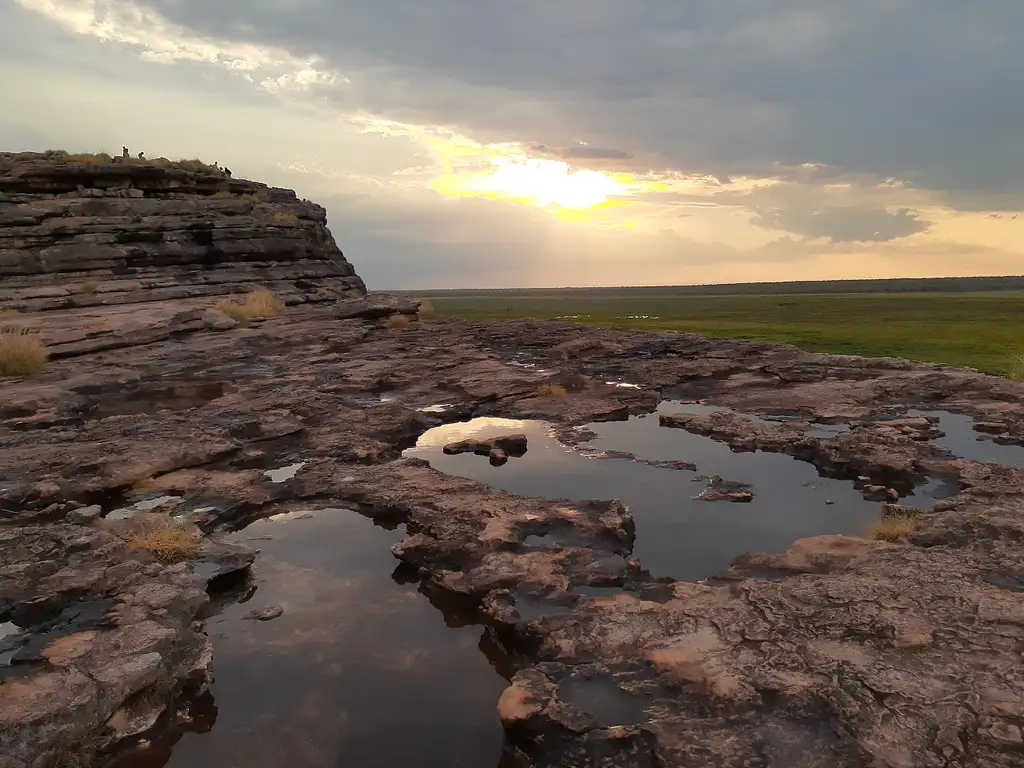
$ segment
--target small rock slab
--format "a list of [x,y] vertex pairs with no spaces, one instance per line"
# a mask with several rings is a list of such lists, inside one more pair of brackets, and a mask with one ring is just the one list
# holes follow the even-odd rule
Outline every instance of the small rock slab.
[[339,301],[334,305],[334,316],[338,319],[350,319],[354,318],[375,319],[388,317],[395,314],[414,315],[419,312],[420,302],[393,295],[380,294]]
[[254,610],[242,618],[246,620],[269,621],[277,618],[284,614],[284,609],[280,606],[274,605],[258,610]]
[[447,455],[455,455],[467,453],[490,457],[492,463],[504,464],[511,457],[522,457],[527,451],[528,438],[524,434],[514,434],[495,437],[484,440],[465,440],[448,444],[443,447],[443,453]]

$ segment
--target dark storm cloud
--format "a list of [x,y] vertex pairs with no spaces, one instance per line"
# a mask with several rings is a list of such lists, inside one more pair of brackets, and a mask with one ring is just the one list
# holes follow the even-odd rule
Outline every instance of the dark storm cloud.
[[219,0],[144,0],[174,20],[192,29],[233,39],[273,43],[299,54],[317,54],[350,76],[351,84],[332,93],[340,103],[377,109],[396,119],[455,124],[488,139],[523,140],[568,147],[576,137],[598,147],[628,147],[637,154],[658,153],[668,166],[724,176],[770,172],[777,164],[819,163],[878,175],[907,177],[936,188],[1019,190],[1024,184],[1024,49],[1017,38],[1024,27],[1024,3],[1002,0],[967,3],[956,0],[689,0],[522,0],[518,2],[442,0]]
[[577,159],[616,160],[632,158],[631,154],[622,150],[594,147],[584,145],[562,148],[550,147],[544,144],[535,143],[528,146],[531,152],[561,159]]
[[531,157],[539,157],[566,162],[570,167],[577,166],[589,169],[613,172],[618,171],[628,171],[643,167],[642,160],[628,152],[618,149],[581,145],[562,147],[549,146],[541,143],[527,144],[526,149]]
[[899,210],[894,213],[881,209],[846,207],[825,207],[818,210],[787,209],[763,211],[754,219],[754,223],[767,228],[783,230],[812,239],[825,238],[834,243],[855,242],[881,243],[925,231],[930,224],[918,218],[916,214],[908,209]]

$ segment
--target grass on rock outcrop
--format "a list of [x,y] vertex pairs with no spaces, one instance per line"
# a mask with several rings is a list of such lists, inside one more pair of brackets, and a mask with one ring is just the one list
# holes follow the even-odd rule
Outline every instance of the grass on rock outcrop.
[[537,397],[565,397],[569,391],[563,386],[555,384],[553,385],[545,385],[538,388],[533,394]]
[[216,308],[238,322],[244,322],[254,319],[276,317],[282,314],[285,308],[284,303],[269,291],[264,289],[258,289],[249,293],[240,301],[233,299],[225,299],[217,303]]
[[115,157],[106,152],[90,153],[74,153],[63,150],[48,150],[42,155],[53,162],[62,162],[84,164],[91,164],[128,163],[146,165],[204,173],[219,173],[223,170],[196,158],[181,158],[174,160],[163,157],[144,158],[134,157],[124,158],[119,156]]
[[903,513],[885,516],[868,526],[868,533],[870,537],[881,541],[896,542],[913,531],[916,526],[916,515]]
[[37,332],[29,329],[21,328],[0,328],[0,375],[9,376],[27,376],[41,372],[46,366],[48,355],[45,345]]
[[408,314],[393,314],[387,318],[387,327],[394,331],[398,331],[404,328],[408,328],[413,321],[410,318]]
[[125,540],[131,547],[148,552],[162,563],[171,564],[191,559],[197,556],[202,544],[202,535],[192,527],[168,519],[146,529],[128,536]]

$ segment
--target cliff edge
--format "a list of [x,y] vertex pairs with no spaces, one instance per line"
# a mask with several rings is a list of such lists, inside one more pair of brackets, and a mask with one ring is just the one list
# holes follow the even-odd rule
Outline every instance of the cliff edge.
[[226,170],[194,161],[141,160],[42,153],[0,153],[0,308],[10,324],[18,325],[18,315],[35,314],[33,326],[42,332],[52,358],[147,342],[170,332],[219,328],[226,318],[211,309],[220,298],[258,288],[270,290],[286,305],[358,300],[366,295],[366,286],[340,250],[328,228],[326,210],[288,190],[230,176]]
[[242,292],[255,281],[277,293],[287,304],[326,301],[366,294],[365,286],[339,248],[327,227],[325,209],[286,190],[247,180],[230,178],[221,169],[189,170],[142,161],[99,163],[53,162],[38,154],[0,155],[0,303],[25,312],[203,297]]

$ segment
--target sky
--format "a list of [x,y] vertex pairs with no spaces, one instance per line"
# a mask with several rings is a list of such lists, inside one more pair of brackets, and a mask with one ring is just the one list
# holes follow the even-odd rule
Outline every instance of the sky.
[[416,0],[0,0],[0,150],[145,151],[147,155],[215,160],[240,176],[290,188],[326,207],[334,237],[371,289],[683,284],[818,279],[1022,274],[1024,264],[1024,144],[1024,2],[1009,0]]

